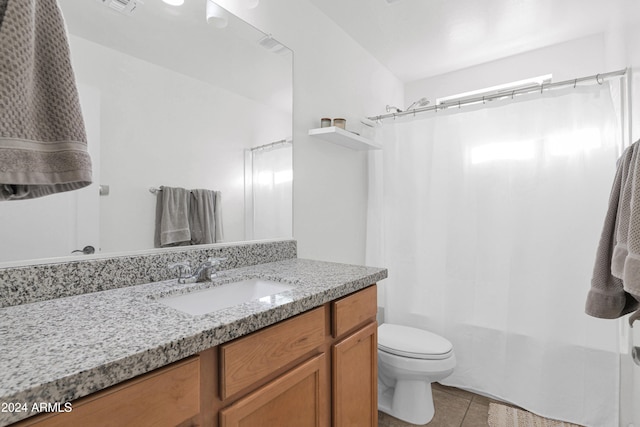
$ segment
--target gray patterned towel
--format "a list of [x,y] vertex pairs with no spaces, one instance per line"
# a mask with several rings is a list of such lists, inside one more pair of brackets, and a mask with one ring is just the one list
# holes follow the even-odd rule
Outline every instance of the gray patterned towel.
[[0,0],[0,200],[28,199],[81,188],[91,184],[91,162],[87,149],[86,135],[73,72],[71,67],[68,42],[62,14],[55,0]]
[[636,260],[640,246],[640,141],[626,149],[619,160],[601,236],[597,251],[593,274],[585,308],[587,314],[595,317],[612,319],[617,318],[637,310],[640,306],[640,274]]

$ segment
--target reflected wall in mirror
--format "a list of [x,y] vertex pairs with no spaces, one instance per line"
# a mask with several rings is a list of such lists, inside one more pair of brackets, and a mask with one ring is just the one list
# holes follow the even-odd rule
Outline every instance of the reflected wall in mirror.
[[[88,135],[88,144],[94,166],[94,183],[85,189],[32,200],[4,202],[0,206],[0,262],[67,256],[90,245],[101,255],[154,248],[156,197],[149,189],[162,186],[207,189],[221,192],[224,242],[292,237],[292,52],[268,36],[207,0],[190,0],[179,6],[171,6],[161,1],[59,0],[68,30],[72,59]],[[220,11],[220,16],[207,18],[207,9]],[[121,7],[123,3],[136,4],[135,9]]]

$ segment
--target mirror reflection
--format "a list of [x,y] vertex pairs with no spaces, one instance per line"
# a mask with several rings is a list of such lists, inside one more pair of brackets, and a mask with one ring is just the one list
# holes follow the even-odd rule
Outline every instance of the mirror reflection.
[[0,262],[67,256],[73,253],[83,256],[93,248],[99,254],[150,249],[154,247],[157,192],[162,186],[210,190],[219,194],[223,242],[292,237],[292,52],[273,39],[208,0],[187,1],[180,6],[172,6],[160,1],[95,0],[91,1],[59,0],[68,29],[71,52],[93,165],[94,183],[85,189],[31,200],[5,202],[0,205],[0,235],[4,243],[0,249]]

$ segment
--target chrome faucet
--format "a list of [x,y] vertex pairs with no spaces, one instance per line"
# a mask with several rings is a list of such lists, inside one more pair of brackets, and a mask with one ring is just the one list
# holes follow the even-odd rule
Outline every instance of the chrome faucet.
[[217,267],[227,258],[215,258],[209,257],[207,261],[202,264],[194,271],[192,271],[189,261],[178,262],[169,264],[168,268],[173,270],[177,269],[179,274],[178,281],[180,284],[210,281],[217,275]]

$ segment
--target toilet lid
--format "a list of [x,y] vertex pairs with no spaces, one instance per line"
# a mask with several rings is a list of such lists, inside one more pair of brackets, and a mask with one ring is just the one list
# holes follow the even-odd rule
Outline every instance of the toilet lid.
[[434,333],[419,329],[401,325],[387,324],[383,324],[378,327],[378,349],[382,351],[400,356],[419,359],[444,359],[450,356],[453,349],[452,343],[440,336]]

